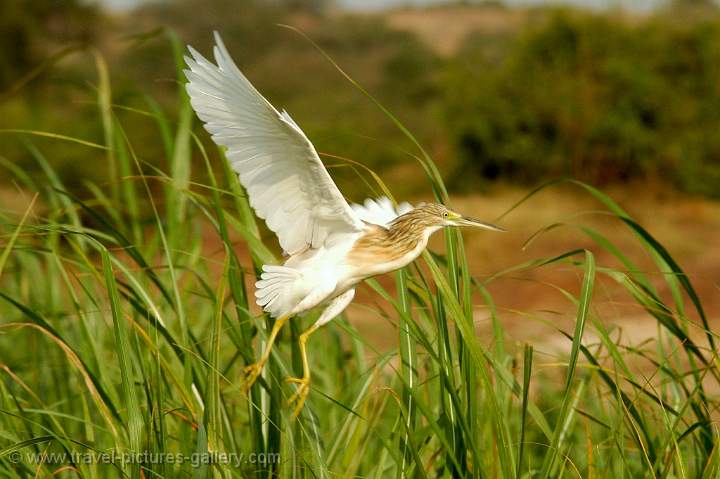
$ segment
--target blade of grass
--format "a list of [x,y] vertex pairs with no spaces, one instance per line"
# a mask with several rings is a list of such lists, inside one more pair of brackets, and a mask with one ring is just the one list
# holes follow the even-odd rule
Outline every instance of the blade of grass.
[[[132,371],[131,358],[131,351],[127,326],[124,319],[116,283],[109,254],[103,247],[101,254],[103,269],[108,292],[115,336],[115,350],[117,354],[123,389],[125,403],[127,410],[127,427],[130,450],[135,453],[141,452],[144,426],[143,417],[135,389],[134,375]],[[139,464],[135,463],[132,467],[134,477],[140,476]]]
[[574,397],[572,393],[578,357],[581,350],[583,334],[591,302],[595,278],[595,263],[594,256],[590,251],[586,251],[584,277],[580,294],[575,330],[572,341],[572,346],[568,363],[568,367],[561,406],[551,442],[543,464],[541,476],[545,478],[550,477],[551,472],[555,466],[555,462],[563,447],[563,439],[566,434],[566,429],[569,425],[568,418],[572,411],[570,407]]
[[20,233],[21,232],[28,217],[32,211],[38,196],[37,192],[33,197],[28,207],[22,217],[19,223],[13,232],[5,247],[0,255],[0,278],[2,278],[2,273],[8,258],[14,247]]

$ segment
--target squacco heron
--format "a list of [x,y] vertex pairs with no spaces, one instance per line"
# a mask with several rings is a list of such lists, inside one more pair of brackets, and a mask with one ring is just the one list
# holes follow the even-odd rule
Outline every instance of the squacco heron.
[[277,236],[286,257],[284,265],[264,265],[255,293],[258,304],[275,319],[260,360],[246,368],[245,390],[252,386],[268,360],[279,331],[290,318],[321,305],[325,307],[316,322],[298,338],[303,365],[303,377],[288,379],[298,386],[289,403],[295,403],[295,416],[301,411],[309,391],[311,373],[305,344],[312,333],[341,313],[353,299],[356,286],[365,279],[404,267],[416,259],[426,247],[430,235],[441,228],[463,226],[502,231],[499,227],[463,216],[441,204],[422,204],[416,207],[404,203],[395,208],[387,198],[365,201],[364,205],[349,205],[329,175],[311,142],[286,111],[277,111],[253,86],[234,63],[220,37],[215,33],[214,65],[190,46],[191,58],[186,56],[187,91],[194,109],[215,142],[226,149],[226,155],[246,192],[251,206]]

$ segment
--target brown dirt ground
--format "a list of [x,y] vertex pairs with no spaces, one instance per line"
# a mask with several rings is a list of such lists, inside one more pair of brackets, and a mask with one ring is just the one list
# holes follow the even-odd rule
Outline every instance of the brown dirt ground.
[[[668,289],[649,255],[643,250],[635,236],[618,220],[604,213],[602,206],[588,195],[575,188],[549,188],[523,204],[499,222],[509,231],[503,234],[479,231],[464,231],[463,235],[472,275],[482,280],[517,265],[533,260],[552,257],[577,248],[587,248],[595,254],[598,269],[605,267],[622,268],[619,262],[582,233],[578,226],[589,227],[612,239],[618,248],[647,273],[666,300],[671,301]],[[712,325],[718,326],[720,313],[720,203],[667,192],[661,188],[639,183],[611,189],[608,193],[667,249],[684,270],[696,289]],[[555,357],[569,349],[569,342],[558,332],[558,328],[572,333],[575,322],[576,306],[560,292],[561,288],[577,296],[582,280],[582,268],[563,263],[504,274],[489,283],[488,289],[492,295],[508,341],[512,344],[532,343],[539,354]],[[657,336],[656,322],[636,304],[625,289],[599,272],[591,311],[604,326],[620,326],[614,333],[627,344],[637,344]],[[369,342],[370,348],[383,353],[397,346],[396,319],[389,305],[376,296],[367,285],[360,285],[355,302],[346,310],[350,321]],[[503,187],[483,196],[460,196],[452,198],[452,207],[469,215],[493,221],[527,193],[525,189]],[[479,334],[488,345],[492,342],[489,311],[481,296],[475,295],[475,319]],[[208,255],[223,254],[214,233],[208,231],[206,242]],[[444,250],[443,234],[435,234],[429,246],[436,251]],[[561,225],[538,236],[528,246],[524,243],[537,232],[555,223]],[[392,292],[394,276],[387,275],[377,279]],[[236,246],[241,257],[248,257],[245,245],[239,240]],[[588,326],[585,342],[592,342],[594,327]],[[693,327],[695,337],[700,338],[704,332],[698,327]],[[389,320],[379,314],[378,307],[388,314]],[[690,318],[697,323],[697,315],[689,313]],[[692,309],[686,298],[687,311]],[[417,202],[428,198],[413,198]]]
[[455,52],[462,44],[469,34],[476,33],[491,35],[505,34],[516,32],[528,21],[528,11],[523,9],[511,9],[489,6],[481,8],[474,8],[459,6],[443,6],[434,8],[405,8],[383,12],[390,26],[396,29],[415,33],[437,52],[442,55],[449,55]]
[[[548,10],[544,8],[530,7],[516,7],[510,8],[493,5],[450,5],[423,7],[405,7],[368,13],[365,15],[379,15],[386,19],[389,25],[398,30],[414,33],[441,56],[451,55],[457,51],[468,37],[473,34],[489,37],[512,35],[522,32],[526,28],[548,18]],[[646,20],[646,15],[636,12],[629,12],[618,9],[609,13],[616,20],[631,25]]]

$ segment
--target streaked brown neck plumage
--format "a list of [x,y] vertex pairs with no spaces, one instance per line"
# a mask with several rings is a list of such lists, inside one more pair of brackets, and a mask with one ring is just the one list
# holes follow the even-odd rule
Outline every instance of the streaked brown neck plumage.
[[429,215],[422,208],[417,208],[397,218],[386,228],[372,224],[370,230],[356,241],[348,257],[351,263],[358,264],[367,264],[368,262],[385,263],[399,260],[422,247],[420,251],[425,247],[430,233],[440,228],[436,219]]

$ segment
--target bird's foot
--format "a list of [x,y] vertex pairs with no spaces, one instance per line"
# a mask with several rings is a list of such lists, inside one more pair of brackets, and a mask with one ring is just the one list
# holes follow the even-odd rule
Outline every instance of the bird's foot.
[[302,410],[306,399],[309,393],[310,377],[308,376],[301,377],[292,377],[286,378],[286,381],[297,384],[297,388],[293,395],[288,399],[287,404],[288,406],[294,403],[296,404],[293,414],[293,418],[297,418]]
[[247,394],[262,372],[265,362],[261,361],[256,363],[248,365],[244,369],[245,377],[244,382],[242,388],[244,393]]

